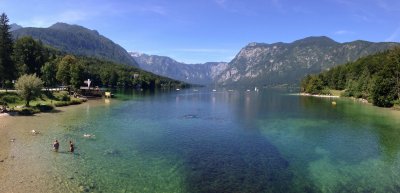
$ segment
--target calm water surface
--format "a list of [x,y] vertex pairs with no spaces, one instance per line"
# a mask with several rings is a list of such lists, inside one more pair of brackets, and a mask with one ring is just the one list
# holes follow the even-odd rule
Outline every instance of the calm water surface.
[[[121,93],[118,98],[104,101],[104,105],[94,106],[87,105],[62,123],[47,136],[49,141],[55,138],[59,138],[65,147],[66,140],[73,139],[77,147],[75,155],[61,154],[50,154],[51,165],[64,180],[63,185],[69,187],[73,191],[77,188],[95,192],[227,192],[380,192],[400,192],[400,120],[399,113],[366,105],[347,99],[337,100],[337,106],[331,106],[331,99],[295,96],[277,90],[219,92],[182,90],[149,94],[137,93]],[[94,134],[95,138],[89,139],[81,137],[86,133]]]

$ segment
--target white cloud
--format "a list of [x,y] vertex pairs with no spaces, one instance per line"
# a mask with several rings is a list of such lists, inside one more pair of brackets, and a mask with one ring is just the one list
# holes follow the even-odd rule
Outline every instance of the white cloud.
[[399,41],[400,37],[400,27],[398,27],[388,38],[387,37],[385,41]]
[[53,24],[57,22],[64,22],[73,24],[78,22],[81,21],[87,20],[92,17],[94,13],[87,12],[83,11],[73,10],[67,10],[53,16],[46,15],[42,15],[36,16],[27,20],[21,21],[17,21],[15,22],[23,26],[32,27],[48,27]]
[[79,21],[86,20],[89,16],[90,13],[86,12],[87,11],[73,10],[68,10],[64,12],[63,12],[58,16],[58,20],[66,22],[70,22],[71,23]]
[[160,6],[143,6],[139,8],[140,10],[144,12],[148,12],[155,13],[161,15],[167,15],[167,11],[164,7]]
[[227,0],[215,0],[215,1],[219,6],[224,7],[226,6]]
[[377,5],[377,6],[386,11],[391,12],[396,12],[400,10],[400,3],[397,1],[386,2],[388,1],[386,0],[375,0],[375,2]]
[[339,30],[333,33],[336,35],[346,35],[355,34],[355,32],[346,30]]

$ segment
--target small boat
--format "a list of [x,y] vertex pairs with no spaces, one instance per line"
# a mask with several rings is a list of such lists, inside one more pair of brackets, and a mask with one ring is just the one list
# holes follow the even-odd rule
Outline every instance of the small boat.
[[216,92],[216,89],[211,90],[214,92]]
[[176,91],[179,91],[181,89],[177,88]]

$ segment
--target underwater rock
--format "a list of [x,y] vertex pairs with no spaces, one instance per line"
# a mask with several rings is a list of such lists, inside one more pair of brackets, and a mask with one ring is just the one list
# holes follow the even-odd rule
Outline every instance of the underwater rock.
[[118,157],[116,156],[121,156],[122,155],[120,151],[116,149],[109,149],[105,151],[104,154],[104,155],[109,156]]
[[186,114],[188,115],[184,115],[183,118],[188,119],[195,119],[199,118],[199,116],[194,114]]
[[83,186],[79,186],[80,193],[81,192],[89,192],[90,190],[90,188]]

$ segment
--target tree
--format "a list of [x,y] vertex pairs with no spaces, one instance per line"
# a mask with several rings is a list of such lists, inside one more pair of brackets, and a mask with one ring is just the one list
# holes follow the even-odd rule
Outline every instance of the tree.
[[34,74],[41,75],[41,68],[43,64],[47,61],[47,56],[46,51],[41,42],[35,40],[31,37],[23,37],[19,39],[15,42],[14,49],[14,60],[18,68],[19,73],[20,75],[27,74]]
[[10,27],[8,24],[9,20],[6,14],[2,13],[0,16],[0,82],[4,84],[5,79],[6,80],[13,80],[15,77],[15,66],[11,57],[13,52],[13,40],[10,31]]
[[81,64],[82,63],[76,62],[74,63],[72,63],[70,67],[70,84],[74,89],[78,89],[83,82],[83,68]]
[[20,96],[26,101],[26,105],[27,107],[29,106],[29,102],[41,94],[41,90],[43,87],[43,81],[34,74],[32,75],[24,75],[22,76],[16,81],[15,86]]
[[396,47],[391,50],[390,51],[388,55],[390,61],[392,66],[393,66],[392,69],[393,69],[396,81],[396,89],[397,98],[400,98],[400,47]]
[[375,82],[374,86],[372,90],[372,94],[373,104],[380,107],[392,107],[394,102],[395,99],[396,101],[396,94],[394,88],[396,83],[394,78],[387,78],[383,76],[378,76]]
[[76,59],[74,56],[70,55],[67,55],[63,57],[63,59],[59,62],[58,67],[58,69],[56,75],[56,79],[62,83],[64,85],[69,85],[71,79],[70,72],[70,67],[74,64],[76,63]]
[[41,70],[42,74],[42,78],[44,82],[44,85],[49,88],[50,87],[55,86],[56,82],[56,75],[57,71],[56,64],[53,62],[47,62],[42,66]]

